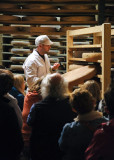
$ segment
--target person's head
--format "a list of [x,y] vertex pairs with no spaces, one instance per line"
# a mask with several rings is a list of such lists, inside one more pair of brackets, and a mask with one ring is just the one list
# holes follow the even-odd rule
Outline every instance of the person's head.
[[18,74],[17,74],[15,75],[14,76],[14,86],[17,90],[23,94],[24,94],[25,87],[25,83],[24,78],[22,75]]
[[106,106],[106,109],[109,113],[109,115],[114,115],[114,84],[111,84],[107,89],[105,93],[104,94],[104,98]]
[[76,89],[71,93],[70,98],[70,102],[73,109],[74,110],[79,114],[85,114],[91,112],[94,108],[94,101],[93,97],[89,91],[87,90],[86,90],[79,88],[80,89]]
[[38,50],[39,54],[44,55],[46,53],[48,53],[49,49],[50,51],[51,46],[53,43],[49,38],[47,35],[42,35],[38,36],[35,40],[35,44],[37,48],[37,52]]
[[44,78],[44,76],[41,77],[34,83],[29,91],[32,92],[37,91],[35,92],[41,93],[41,83]]
[[43,98],[44,98],[48,96],[49,96],[62,99],[63,97],[64,99],[68,92],[68,84],[67,82],[61,74],[57,73],[52,73],[54,74],[48,74],[43,80],[41,84],[41,93]]
[[81,87],[82,88],[88,90],[92,95],[95,99],[96,102],[100,101],[101,97],[100,91],[100,87],[98,83],[96,82],[98,81],[93,80],[89,80],[85,82]]
[[13,86],[14,79],[13,79],[12,75],[9,74],[5,72],[1,71],[0,74],[0,97],[4,96],[6,94],[10,91]]

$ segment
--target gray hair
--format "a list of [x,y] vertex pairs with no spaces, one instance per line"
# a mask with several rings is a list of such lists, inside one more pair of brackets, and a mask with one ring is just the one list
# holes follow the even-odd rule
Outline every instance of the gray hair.
[[66,97],[68,92],[68,84],[67,82],[61,74],[57,73],[52,73],[54,74],[48,74],[43,80],[41,84],[41,93],[43,98],[47,97],[48,96],[54,97],[57,98],[62,99]]

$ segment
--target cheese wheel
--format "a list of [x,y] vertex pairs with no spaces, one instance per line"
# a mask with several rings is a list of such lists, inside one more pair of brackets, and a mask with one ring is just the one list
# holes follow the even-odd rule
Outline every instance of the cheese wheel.
[[27,57],[12,57],[9,59],[13,62],[24,62],[25,61]]
[[95,62],[93,61],[101,60],[102,56],[102,54],[100,53],[95,52],[97,53],[84,53],[82,54],[82,58],[86,59],[84,60]]
[[29,46],[30,44],[30,42],[24,41],[13,41],[15,40],[11,41],[11,44],[14,46]]
[[68,83],[69,89],[70,91],[73,87],[74,86],[80,84],[85,82],[83,81],[90,79],[96,75],[97,71],[95,67],[95,66],[86,65],[86,66],[81,67],[77,69],[75,69],[66,73],[62,75],[67,81]]
[[19,54],[27,54],[31,52],[30,49],[26,49],[16,48],[12,48],[11,51],[12,53]]
[[23,71],[22,65],[11,65],[10,68],[11,70],[18,71]]

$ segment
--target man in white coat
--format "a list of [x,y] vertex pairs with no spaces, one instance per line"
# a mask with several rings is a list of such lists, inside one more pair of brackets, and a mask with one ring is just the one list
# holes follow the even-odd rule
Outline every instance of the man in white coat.
[[45,76],[52,71],[57,70],[60,65],[59,63],[55,63],[52,67],[50,64],[50,62],[47,54],[49,51],[51,47],[51,46],[53,43],[49,38],[47,35],[42,35],[38,36],[35,40],[35,44],[37,48],[33,50],[33,52],[28,56],[23,65],[24,72],[27,83],[27,86],[29,90],[35,81],[36,82],[40,77]]

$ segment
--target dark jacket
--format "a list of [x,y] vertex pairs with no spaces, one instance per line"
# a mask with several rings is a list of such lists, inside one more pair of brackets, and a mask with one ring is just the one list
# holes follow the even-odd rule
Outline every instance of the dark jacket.
[[5,98],[0,98],[0,160],[17,160],[23,148],[23,141],[21,132],[18,121],[16,114],[13,108],[8,104],[9,100]]
[[21,111],[23,110],[24,96],[23,94],[18,91],[15,87],[12,87],[12,88],[9,93],[17,99],[19,107],[20,107]]
[[86,160],[114,160],[114,117],[113,119],[106,123],[103,123],[95,133],[92,140],[85,153]]
[[60,159],[61,155],[58,145],[58,139],[60,135],[63,125],[67,122],[71,122],[76,115],[73,113],[69,104],[69,100],[67,99],[62,100],[58,100],[54,98],[50,97],[48,97],[43,100],[42,101],[35,104],[31,107],[30,113],[27,121],[28,125],[32,126],[31,144],[30,143],[31,149],[31,154],[32,160],[35,160],[35,158],[41,160],[47,159],[54,160]]

